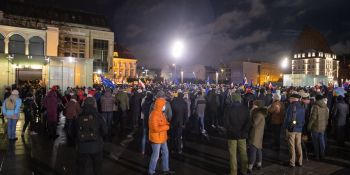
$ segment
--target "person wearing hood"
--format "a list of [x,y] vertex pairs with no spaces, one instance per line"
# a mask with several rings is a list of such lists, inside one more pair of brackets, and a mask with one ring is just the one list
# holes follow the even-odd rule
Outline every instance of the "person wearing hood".
[[16,125],[18,120],[20,116],[20,109],[22,104],[22,100],[19,98],[19,94],[18,90],[13,90],[8,98],[6,98],[2,105],[2,111],[4,116],[8,121],[7,131],[8,139],[11,140],[17,140],[16,133]]
[[324,98],[321,94],[316,96],[316,101],[311,110],[310,118],[309,121],[307,129],[311,132],[312,139],[314,147],[314,151],[315,159],[318,160],[323,158],[325,154],[325,149],[326,145],[325,140],[325,132],[327,127],[329,116],[329,110],[326,103],[325,104]]
[[349,114],[349,105],[345,103],[344,98],[344,97],[340,95],[340,96],[337,97],[336,102],[333,108],[332,113],[332,122],[334,126],[336,136],[337,144],[340,146],[344,146],[345,135],[346,129],[346,119]]
[[46,109],[47,113],[47,124],[49,137],[53,139],[55,139],[59,136],[56,134],[56,130],[58,118],[58,103],[57,94],[54,89],[56,88],[53,88],[53,89],[49,91],[47,95],[44,99],[43,105]]
[[305,110],[303,106],[302,106],[300,102],[301,96],[298,94],[292,94],[289,98],[290,103],[286,111],[285,118],[284,117],[283,127],[286,131],[286,135],[288,144],[289,152],[289,164],[290,168],[296,167],[295,166],[295,165],[300,166],[302,166],[303,162],[303,156],[302,151],[301,138],[303,127],[305,123]]
[[107,88],[105,91],[104,96],[103,94],[100,101],[101,103],[101,109],[102,115],[105,121],[107,126],[108,134],[109,139],[111,139],[112,124],[113,114],[113,110],[115,102],[115,98],[112,96],[111,89]]
[[227,131],[228,147],[230,155],[230,175],[237,175],[238,171],[237,162],[237,150],[240,155],[240,163],[241,167],[240,169],[242,174],[246,174],[248,168],[247,147],[246,140],[248,137],[248,133],[251,125],[251,121],[250,119],[248,106],[243,105],[241,102],[241,95],[238,93],[233,93],[231,96],[231,104],[225,108],[224,117],[224,126]]
[[169,168],[169,153],[167,144],[168,134],[167,132],[170,128],[169,123],[164,113],[165,112],[166,104],[167,103],[165,99],[160,97],[158,97],[154,103],[153,108],[150,114],[149,119],[149,139],[151,143],[152,151],[151,159],[150,160],[148,174],[152,175],[156,173],[156,170],[157,162],[159,158],[160,150],[162,153],[162,171],[166,174],[174,174],[174,172],[170,171]]
[[87,97],[84,101],[84,105],[80,114],[77,118],[77,121],[75,125],[75,129],[77,132],[76,139],[77,137],[77,149],[78,157],[77,155],[78,171],[78,175],[86,175],[87,163],[90,158],[91,159],[93,170],[93,175],[100,175],[101,173],[103,157],[103,138],[107,133],[107,128],[105,123],[102,117],[98,113],[95,99],[92,97]]
[[264,131],[265,123],[265,119],[267,115],[267,110],[264,106],[264,101],[260,100],[253,101],[253,105],[250,114],[251,114],[252,126],[249,133],[249,137],[248,141],[249,145],[249,156],[248,173],[252,173],[253,167],[255,164],[257,158],[257,168],[261,170],[262,164],[262,150]]
[[171,143],[172,151],[174,151],[179,154],[183,153],[182,152],[182,132],[186,122],[188,114],[188,106],[185,100],[184,99],[184,94],[180,91],[177,96],[172,100],[171,105],[172,112],[173,116],[171,122]]

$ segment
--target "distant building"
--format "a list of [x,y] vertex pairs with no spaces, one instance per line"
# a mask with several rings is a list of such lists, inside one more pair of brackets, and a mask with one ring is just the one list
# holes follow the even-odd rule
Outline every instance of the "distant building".
[[[299,76],[299,74],[305,75],[309,75],[315,79],[322,80],[323,83],[333,83],[338,78],[339,74],[339,61],[336,60],[337,57],[330,48],[326,40],[322,34],[314,30],[309,27],[305,27],[298,37],[294,43],[292,50],[291,61],[291,65],[292,75],[286,75],[291,82],[285,82],[284,85],[290,85],[299,86],[299,84],[295,84],[300,77],[304,77],[307,79],[308,76]],[[315,82],[308,85],[314,85],[320,82]],[[303,82],[303,80],[300,81]]]
[[271,63],[263,62],[262,61],[259,65],[258,71],[259,73],[259,84],[264,85],[262,84],[267,84],[270,82],[282,82],[283,75],[282,70],[281,70],[279,65]]
[[119,56],[118,52],[114,52],[113,59],[113,64],[112,68],[113,78],[114,79],[116,83],[121,83],[129,78],[136,78],[137,74],[136,70],[137,66],[137,59],[131,58],[127,58]]

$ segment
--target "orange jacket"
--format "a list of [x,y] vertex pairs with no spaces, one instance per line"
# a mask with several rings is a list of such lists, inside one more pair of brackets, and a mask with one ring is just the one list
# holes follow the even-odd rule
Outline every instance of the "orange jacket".
[[150,112],[149,123],[149,139],[152,143],[161,144],[166,142],[167,140],[167,130],[169,130],[169,123],[164,115],[162,110],[166,103],[166,100],[161,98],[157,98],[155,102],[154,107],[151,113]]

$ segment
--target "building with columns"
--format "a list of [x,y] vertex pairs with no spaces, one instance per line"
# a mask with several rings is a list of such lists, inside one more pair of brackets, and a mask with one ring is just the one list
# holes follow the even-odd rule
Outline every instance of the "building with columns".
[[136,78],[137,72],[137,59],[133,58],[127,58],[120,55],[116,50],[113,55],[113,64],[112,68],[113,78],[116,83],[121,83],[125,82],[128,78]]
[[[60,82],[62,87],[79,85],[88,86],[92,86],[92,72],[96,72],[99,70],[104,73],[112,71],[114,43],[114,34],[109,27],[104,16],[77,11],[64,10],[52,7],[43,6],[28,1],[24,2],[6,1],[0,10],[0,69],[7,70],[1,74],[8,74],[0,78],[6,77],[7,81],[1,81],[0,86],[16,83],[24,77],[24,74],[32,74],[35,79],[43,80],[48,85],[54,85],[49,82]],[[68,78],[70,83],[64,82],[66,78],[62,75],[71,72],[66,76],[74,76],[73,78]],[[62,76],[46,77],[56,74],[61,71]],[[77,75],[82,76],[91,76],[80,78],[75,76]],[[61,77],[59,81],[56,77]],[[60,69],[60,71],[53,69]],[[55,63],[56,67],[52,64]]]
[[322,34],[314,30],[309,27],[305,27],[298,37],[294,43],[292,50],[291,58],[291,67],[292,75],[286,75],[285,80],[289,80],[289,83],[285,81],[285,85],[300,85],[296,82],[310,82],[302,85],[314,85],[320,83],[335,83],[339,75],[339,62],[336,55],[330,48],[326,40]]

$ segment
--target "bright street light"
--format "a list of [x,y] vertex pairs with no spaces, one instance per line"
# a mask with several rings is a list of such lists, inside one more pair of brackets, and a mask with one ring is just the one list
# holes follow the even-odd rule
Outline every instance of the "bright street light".
[[182,40],[177,40],[173,43],[171,51],[172,56],[176,59],[180,58],[182,56],[184,52],[184,44]]
[[281,62],[281,66],[284,70],[285,69],[288,67],[288,58],[284,58]]

